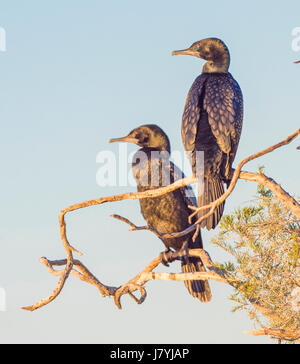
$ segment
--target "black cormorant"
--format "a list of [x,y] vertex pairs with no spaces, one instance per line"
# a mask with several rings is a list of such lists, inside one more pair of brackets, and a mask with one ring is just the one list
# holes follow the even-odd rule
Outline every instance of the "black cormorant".
[[[137,191],[142,192],[148,190],[157,188],[174,182],[179,179],[184,178],[183,173],[169,160],[170,152],[170,143],[168,138],[162,129],[155,125],[143,125],[131,131],[126,137],[115,139],[111,139],[110,142],[128,142],[136,144],[142,148],[134,154],[132,166],[133,174],[137,183]],[[148,225],[152,227],[160,233],[166,233],[179,232],[185,230],[189,225],[189,220],[190,210],[187,205],[197,206],[197,202],[192,189],[190,186],[186,186],[158,197],[153,198],[139,199],[142,214]],[[192,239],[193,233],[180,238],[161,238],[167,250],[171,248],[176,251],[180,250],[186,243],[189,248],[202,248],[203,246],[201,235],[200,233],[194,243]],[[204,302],[211,301],[211,294],[208,281],[197,281],[185,281],[186,286],[192,296],[197,298]],[[206,271],[201,259],[192,257],[182,261],[182,272],[199,272]]]
[[[173,52],[172,55],[191,55],[206,60],[201,75],[196,78],[189,91],[184,108],[181,130],[182,138],[185,149],[190,155],[194,176],[197,172],[196,163],[196,151],[204,151],[204,186],[199,187],[198,200],[198,206],[204,206],[218,199],[224,192],[224,182],[228,186],[231,180],[232,172],[231,167],[236,154],[242,128],[243,114],[243,97],[239,85],[228,71],[230,60],[229,50],[222,40],[215,38],[208,38],[194,43],[187,49]],[[214,214],[203,220],[200,226],[205,227],[209,230],[216,227],[223,213],[224,203],[215,210]],[[209,211],[203,210],[198,213],[199,218]]]

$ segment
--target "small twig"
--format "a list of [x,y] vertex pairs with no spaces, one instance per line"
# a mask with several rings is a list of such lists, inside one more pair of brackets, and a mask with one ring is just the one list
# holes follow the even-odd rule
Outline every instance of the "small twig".
[[155,234],[156,236],[161,237],[162,237],[162,233],[161,235],[157,230],[152,227],[148,225],[139,227],[126,218],[119,215],[113,214],[110,216],[112,217],[125,223],[126,223],[131,226],[130,232],[131,231],[137,231],[144,230],[148,230]]
[[130,232],[131,231],[135,231],[146,230],[150,231],[160,238],[169,239],[176,237],[181,237],[186,235],[197,229],[197,225],[192,225],[186,229],[180,232],[170,233],[160,233],[155,229],[152,227],[148,225],[139,227],[126,218],[119,215],[114,214],[110,216],[112,217],[125,223],[126,223],[131,226]]

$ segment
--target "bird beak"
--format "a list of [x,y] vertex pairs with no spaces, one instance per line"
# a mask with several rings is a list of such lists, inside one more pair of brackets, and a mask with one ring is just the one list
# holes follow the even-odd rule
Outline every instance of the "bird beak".
[[111,138],[109,142],[111,143],[118,142],[124,142],[137,144],[139,143],[139,139],[132,137],[127,136],[125,137],[112,139]]
[[300,63],[300,59],[299,61],[296,61],[293,63],[298,64]]
[[188,49],[180,50],[173,51],[172,53],[173,57],[175,55],[187,55],[194,56],[200,58],[199,55],[199,53],[193,49],[189,48]]

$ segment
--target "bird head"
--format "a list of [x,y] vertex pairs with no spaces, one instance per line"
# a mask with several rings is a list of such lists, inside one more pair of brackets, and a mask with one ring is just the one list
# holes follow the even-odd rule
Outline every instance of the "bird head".
[[110,143],[117,142],[124,142],[133,143],[143,148],[149,148],[161,151],[166,151],[170,154],[170,144],[169,140],[167,136],[161,128],[153,124],[143,125],[136,128],[131,131],[127,136],[120,138],[110,139]]
[[182,50],[173,51],[171,55],[189,55],[197,57],[203,59],[207,61],[203,68],[203,72],[210,73],[214,72],[223,73],[227,73],[229,68],[230,60],[230,56],[229,51],[227,47],[223,41],[217,38],[207,38],[196,42],[192,44],[189,48]]

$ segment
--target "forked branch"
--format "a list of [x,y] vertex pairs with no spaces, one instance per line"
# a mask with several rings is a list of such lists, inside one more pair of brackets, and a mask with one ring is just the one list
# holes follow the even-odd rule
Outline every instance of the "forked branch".
[[[61,211],[59,217],[60,233],[62,242],[66,252],[66,259],[58,260],[49,260],[44,257],[39,261],[46,266],[51,274],[60,277],[56,287],[49,296],[30,306],[22,308],[26,310],[33,311],[51,302],[59,295],[63,288],[66,281],[70,274],[75,276],[81,280],[97,287],[102,297],[110,296],[114,296],[114,301],[118,308],[121,308],[121,296],[128,293],[139,305],[145,300],[146,296],[145,284],[150,280],[174,280],[178,281],[191,280],[213,280],[231,285],[238,289],[236,283],[228,273],[215,267],[208,254],[204,250],[198,249],[189,251],[189,255],[200,257],[208,270],[207,272],[185,273],[154,273],[153,271],[161,262],[160,257],[155,258],[147,267],[131,280],[120,287],[114,287],[103,284],[78,260],[73,258],[73,253],[83,255],[73,247],[72,247],[67,239],[65,217],[69,212],[95,205],[100,205],[104,203],[120,201],[128,199],[141,199],[160,196],[184,186],[196,183],[197,181],[195,177],[187,177],[170,185],[153,190],[149,190],[144,192],[128,193],[95,199],[71,205]],[[224,195],[213,203],[200,208],[205,209],[210,208],[209,213],[201,218],[203,219],[212,214],[217,206],[227,199],[234,189],[238,179],[255,182],[264,186],[271,190],[276,198],[283,203],[283,205],[300,219],[300,204],[284,190],[280,185],[270,178],[261,173],[258,174],[249,172],[245,172],[241,170],[244,165],[250,161],[273,151],[292,142],[300,133],[299,129],[281,142],[274,145],[260,152],[256,153],[241,161],[234,172],[231,183]],[[115,215],[112,216],[129,224],[132,230],[142,230],[146,229],[152,232],[159,237],[167,238],[183,236],[197,229],[197,225],[203,220],[199,219],[196,224],[191,226],[184,231],[175,233],[162,234],[149,226],[138,227],[125,218]],[[254,301],[252,305],[267,317],[271,314],[262,307],[259,302]],[[138,299],[133,293],[138,290],[141,296]],[[59,270],[53,269],[56,267],[65,267]],[[200,209],[196,208],[194,214]],[[286,338],[287,333],[284,333]]]

